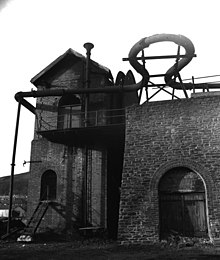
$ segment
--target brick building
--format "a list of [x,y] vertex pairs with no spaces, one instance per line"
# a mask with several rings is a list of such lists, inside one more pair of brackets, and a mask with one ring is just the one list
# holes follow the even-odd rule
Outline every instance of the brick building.
[[[116,237],[117,233],[119,208],[119,194],[123,161],[125,116],[124,107],[138,101],[135,93],[124,96],[120,94],[98,93],[88,95],[79,93],[77,94],[66,94],[59,96],[38,97],[36,103],[36,118],[34,139],[32,142],[30,176],[28,192],[28,215],[30,219],[36,209],[44,211],[43,206],[50,200],[50,204],[45,214],[41,213],[38,219],[43,218],[37,231],[44,231],[50,229],[60,232],[68,231],[73,233],[80,228],[85,229],[95,228],[107,230],[110,237]],[[70,89],[81,90],[88,86],[86,80],[89,81],[89,88],[104,88],[113,85],[112,76],[110,70],[91,60],[89,66],[89,79],[86,79],[86,58],[70,48],[31,80],[38,90]],[[116,84],[122,80],[134,82],[132,75],[129,71],[126,78],[123,73],[119,73]],[[39,202],[43,202],[40,207]]]
[[211,239],[220,238],[220,210],[219,199],[220,181],[219,176],[220,160],[220,99],[219,92],[195,94],[189,99],[145,103],[140,106],[136,105],[127,109],[126,131],[123,173],[122,177],[119,231],[119,240],[124,244],[152,242],[167,236],[173,231],[184,236],[209,237]]
[[[212,239],[218,238],[220,229],[219,192],[220,185],[219,174],[220,97],[217,92],[194,94],[193,98],[177,100],[150,102],[139,105],[136,92],[129,93],[96,93],[87,95],[79,90],[85,89],[86,61],[85,57],[70,49],[31,80],[38,90],[63,89],[76,89],[75,94],[59,96],[37,97],[35,132],[31,153],[31,162],[28,201],[28,216],[32,215],[40,201],[46,202],[50,201],[50,206],[47,210],[40,225],[38,230],[53,229],[60,232],[65,231],[74,232],[79,229],[100,228],[107,230],[110,237],[117,237],[122,244],[142,244],[149,241],[154,242],[167,237],[173,232],[186,236],[208,237]],[[128,85],[135,82],[132,73],[128,72],[126,76],[120,72],[114,84],[110,70],[91,60],[90,68],[89,88],[106,88],[112,85],[120,85],[122,81]]]

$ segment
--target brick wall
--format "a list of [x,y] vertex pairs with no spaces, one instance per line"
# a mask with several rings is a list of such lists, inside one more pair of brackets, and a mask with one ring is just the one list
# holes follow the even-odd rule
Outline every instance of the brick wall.
[[[57,231],[61,231],[65,230],[74,231],[74,227],[84,226],[84,205],[83,207],[84,194],[83,190],[84,184],[86,159],[85,144],[74,146],[71,144],[63,143],[59,140],[52,142],[41,136],[37,131],[57,130],[58,106],[61,97],[39,97],[37,100],[37,113],[35,125],[35,132],[31,150],[31,161],[41,161],[40,163],[31,163],[28,193],[28,218],[30,218],[40,200],[41,188],[41,180],[42,176],[46,171],[51,170],[57,175],[57,196],[55,200],[56,207],[50,207],[45,216],[38,230],[44,231],[49,228]],[[87,217],[91,225],[106,227],[106,220],[107,216],[106,211],[107,204],[106,197],[106,181],[107,176],[106,155],[106,147],[94,147],[88,147],[87,180],[88,181],[87,188],[87,208],[88,212]],[[51,84],[61,88],[82,88],[84,84],[83,66],[82,62],[66,66],[66,65],[56,71],[52,71],[46,79],[48,87]],[[93,109],[106,109],[106,95],[102,94],[93,94],[90,98],[90,107]],[[99,75],[91,76],[91,87],[103,87],[107,84],[108,78],[100,73]],[[43,86],[38,86],[39,90],[45,89]],[[81,95],[82,109],[83,107],[83,95]],[[72,139],[76,138],[73,131]],[[66,135],[64,130],[63,135]]]
[[[65,193],[67,181],[67,176],[66,172],[67,166],[65,162],[65,146],[58,144],[50,142],[42,138],[32,141],[31,157],[31,161],[42,161],[39,163],[35,163],[31,164],[30,171],[30,177],[28,185],[28,218],[30,218],[40,200],[41,184],[41,178],[44,172],[51,170],[55,172],[57,176],[57,202],[62,205],[66,205],[66,195]],[[50,209],[47,213],[41,225],[41,228],[49,228],[64,229],[65,225],[63,218],[57,214],[54,210]]]
[[[31,161],[41,161],[41,163],[31,164],[29,185],[28,192],[28,219],[30,218],[40,200],[41,184],[41,180],[42,176],[47,170],[51,170],[55,172],[57,176],[57,196],[55,200],[56,205],[56,209],[49,208],[40,226],[40,230],[44,231],[49,228],[58,231],[68,230],[73,231],[75,227],[84,226],[83,197],[83,183],[85,171],[85,148],[69,147],[64,145],[50,142],[43,138],[32,141],[32,152]],[[105,161],[106,153],[105,149],[90,148],[88,154],[87,185],[87,200],[88,222],[96,226],[106,227],[106,194],[106,165]]]
[[124,166],[122,180],[120,209],[119,226],[119,241],[123,244],[141,244],[159,240],[159,218],[158,185],[161,178],[167,171],[175,167],[186,167],[197,173],[205,183],[207,206],[208,236],[212,239],[219,237],[220,225],[220,205],[219,201],[220,193],[220,123],[220,96],[207,96],[195,98],[179,100],[155,102],[146,103],[140,106],[133,106],[127,109],[126,134],[124,162]]

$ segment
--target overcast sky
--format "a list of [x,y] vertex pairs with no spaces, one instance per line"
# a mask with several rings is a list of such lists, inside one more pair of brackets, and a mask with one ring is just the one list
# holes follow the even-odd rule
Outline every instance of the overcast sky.
[[[114,0],[108,1],[100,0],[0,0],[0,73],[1,91],[0,114],[1,121],[0,148],[1,163],[0,168],[0,176],[10,175],[15,123],[17,110],[17,103],[14,99],[15,92],[24,91],[29,91],[34,87],[29,80],[70,47],[85,56],[84,43],[89,41],[96,45],[92,51],[92,59],[109,68],[115,78],[120,69],[126,73],[131,67],[128,62],[123,62],[122,58],[127,56],[132,46],[142,38],[160,33],[182,34],[189,38],[194,43],[197,56],[181,73],[182,79],[187,78],[220,74],[219,62],[220,58],[220,42],[219,27],[220,21],[218,0],[134,0]],[[34,115],[22,107],[17,150],[15,174],[29,171],[29,165],[23,166],[24,160],[28,161],[30,157],[30,147],[33,136]],[[158,47],[150,46],[145,54],[149,55],[164,54],[175,54],[178,47],[160,43]],[[146,66],[152,74],[166,72],[169,67],[166,63],[146,62]],[[138,74],[134,71],[135,78],[139,79]]]

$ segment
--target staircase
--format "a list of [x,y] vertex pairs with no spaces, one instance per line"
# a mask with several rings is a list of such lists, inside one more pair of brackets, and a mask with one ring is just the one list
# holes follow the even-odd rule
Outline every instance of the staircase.
[[35,234],[35,233],[41,222],[49,206],[50,202],[51,201],[40,201],[37,206],[34,212],[27,225],[24,229],[24,235],[31,235]]

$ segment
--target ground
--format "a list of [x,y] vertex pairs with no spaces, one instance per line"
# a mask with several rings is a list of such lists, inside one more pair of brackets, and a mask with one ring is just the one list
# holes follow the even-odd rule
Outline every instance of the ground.
[[0,244],[0,260],[11,259],[21,260],[29,259],[27,260],[45,259],[50,260],[63,259],[61,260],[70,259],[81,259],[79,260],[88,259],[96,259],[100,260],[104,259],[129,260],[137,259],[150,260],[156,259],[165,260],[198,260],[209,260],[220,259],[220,248],[211,245],[201,246],[196,245],[179,248],[179,246],[165,246],[161,244],[128,247],[126,246],[120,246],[115,242],[111,241],[106,242],[98,241],[92,241],[84,240],[86,241],[60,242],[43,242],[21,243],[10,241],[11,242],[1,241]]

